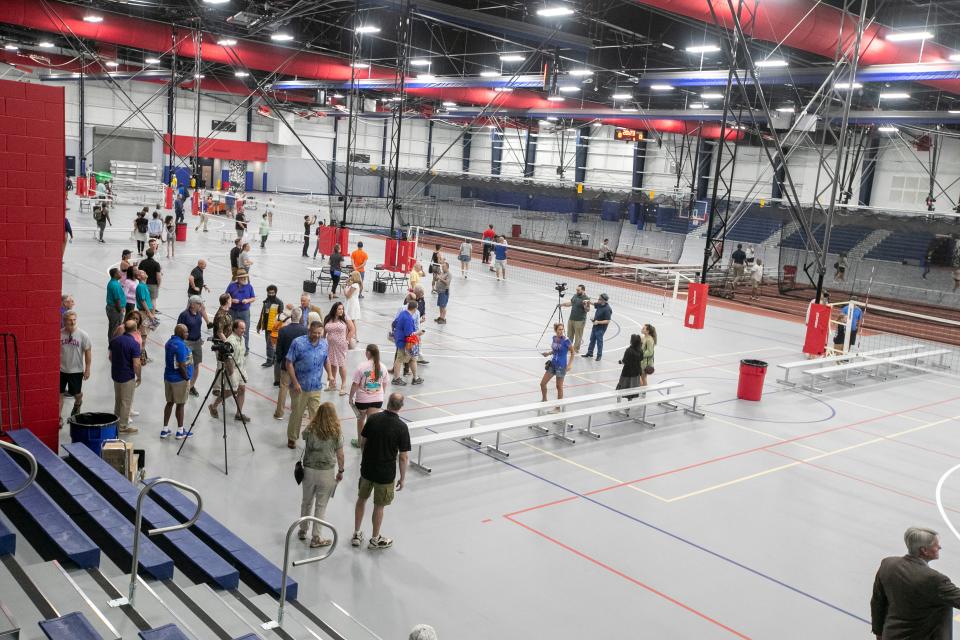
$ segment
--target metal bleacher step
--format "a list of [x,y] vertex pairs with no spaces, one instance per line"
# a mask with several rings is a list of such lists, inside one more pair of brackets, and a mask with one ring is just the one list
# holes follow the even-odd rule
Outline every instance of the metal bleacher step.
[[4,603],[0,600],[0,640],[17,640],[21,637],[20,632],[20,627],[13,618],[12,614]]
[[[288,602],[285,608],[284,617],[284,627],[290,622],[295,622],[314,633],[325,640],[346,640],[340,631],[329,624],[327,620],[320,617],[319,613],[310,613],[307,607],[298,607],[294,602]],[[252,602],[274,619],[277,613],[278,599],[274,598],[269,594],[262,594],[252,598]]]
[[237,604],[232,605],[218,595],[216,591],[206,584],[196,584],[180,590],[172,589],[173,596],[199,620],[209,628],[216,629],[216,637],[228,640],[261,631],[259,626],[244,619]]
[[282,627],[269,630],[262,629],[261,625],[271,620],[275,620],[277,612],[277,600],[267,594],[249,597],[238,590],[234,590],[229,592],[225,592],[220,596],[237,611],[250,624],[256,629],[258,634],[265,640],[273,640],[278,638],[282,640],[330,640],[331,636],[307,626],[289,616],[291,608],[288,606]]
[[[0,565],[0,603],[5,611],[12,626],[18,629],[18,635],[12,636],[21,640],[41,640],[45,637],[38,625],[40,621],[49,617],[55,617],[57,613],[49,603],[44,607],[46,613],[42,613],[31,597],[8,567],[9,559],[5,559]],[[0,634],[0,638],[7,637]]]
[[44,615],[44,618],[55,617],[74,612],[81,612],[104,640],[120,640],[120,634],[103,612],[106,603],[94,602],[76,583],[56,560],[23,567],[23,572],[37,589],[56,611],[56,616]]

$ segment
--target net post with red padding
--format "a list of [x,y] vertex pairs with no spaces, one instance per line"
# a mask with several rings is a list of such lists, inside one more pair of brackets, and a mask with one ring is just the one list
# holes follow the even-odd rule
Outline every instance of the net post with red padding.
[[708,296],[709,284],[691,283],[688,285],[687,298],[687,302],[684,320],[684,326],[688,328],[697,329],[701,329],[704,327]]
[[810,305],[806,329],[806,334],[803,349],[803,353],[811,355],[820,356],[824,355],[829,334],[829,324],[832,308],[827,305],[814,303]]

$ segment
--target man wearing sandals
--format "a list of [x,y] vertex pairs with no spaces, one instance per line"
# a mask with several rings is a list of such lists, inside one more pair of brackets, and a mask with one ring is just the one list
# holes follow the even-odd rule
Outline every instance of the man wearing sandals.
[[319,410],[323,388],[323,375],[328,353],[328,342],[323,337],[323,326],[321,321],[314,321],[309,324],[309,333],[293,340],[286,355],[285,364],[290,383],[291,411],[288,423],[288,448],[294,448],[296,441],[300,438],[304,411],[308,412],[308,418],[311,422]]

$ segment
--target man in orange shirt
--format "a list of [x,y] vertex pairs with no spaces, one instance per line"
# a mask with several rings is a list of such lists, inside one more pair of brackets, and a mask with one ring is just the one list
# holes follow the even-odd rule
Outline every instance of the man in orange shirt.
[[[365,279],[365,266],[368,259],[368,254],[364,250],[362,241],[357,243],[357,249],[350,254],[351,259],[354,270],[359,272],[362,281]],[[362,292],[359,297],[364,298]],[[361,292],[362,290],[363,284],[361,284]]]

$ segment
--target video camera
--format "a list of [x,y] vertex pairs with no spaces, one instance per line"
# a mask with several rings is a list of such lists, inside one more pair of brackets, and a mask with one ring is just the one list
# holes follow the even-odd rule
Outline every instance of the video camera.
[[212,340],[211,349],[217,356],[219,360],[223,360],[228,357],[232,357],[234,353],[234,346],[223,340],[213,338]]
[[555,289],[558,293],[559,297],[563,298],[567,289],[567,283],[555,282]]

